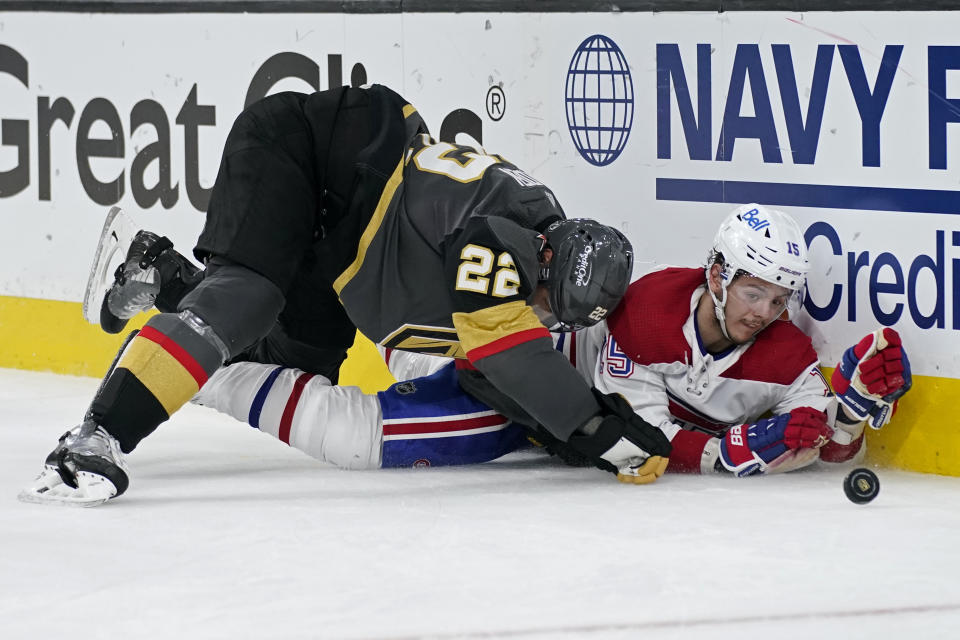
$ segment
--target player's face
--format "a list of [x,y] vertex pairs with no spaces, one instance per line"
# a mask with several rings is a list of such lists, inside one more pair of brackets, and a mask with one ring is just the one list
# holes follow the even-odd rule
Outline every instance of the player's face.
[[554,325],[557,321],[552,311],[549,299],[549,290],[545,284],[539,284],[528,301],[541,323],[548,328]]
[[[549,328],[558,322],[550,306],[549,290],[545,284],[538,284],[528,301],[541,323]],[[540,257],[541,266],[548,266],[552,260],[554,254],[551,248],[547,247],[542,250]]]
[[773,284],[752,276],[743,275],[736,278],[729,286],[725,311],[727,330],[734,342],[743,343],[751,339],[785,311],[792,292],[787,288]]

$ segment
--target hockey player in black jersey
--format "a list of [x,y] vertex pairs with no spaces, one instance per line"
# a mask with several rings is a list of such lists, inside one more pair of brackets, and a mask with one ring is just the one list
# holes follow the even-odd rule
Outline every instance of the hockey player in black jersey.
[[513,420],[537,430],[544,440],[559,441],[626,482],[648,483],[663,473],[671,446],[661,432],[637,417],[623,400],[593,391],[554,348],[545,325],[584,326],[601,321],[622,297],[631,276],[632,250],[624,235],[592,220],[568,220],[548,188],[504,159],[475,148],[433,141],[417,111],[392,90],[376,85],[367,89],[343,88],[308,95],[289,92],[271,96],[249,107],[238,117],[227,139],[203,230],[193,253],[206,267],[202,274],[153,234],[139,233],[103,307],[103,327],[116,332],[137,306],[123,297],[126,283],[156,282],[156,298],[137,296],[160,310],[125,348],[96,395],[81,425],[63,435],[36,482],[20,495],[28,501],[97,504],[122,493],[129,484],[122,457],[191,398],[222,363],[241,360],[281,364],[321,375],[334,382],[357,329],[385,347],[457,357],[461,363],[461,386]]

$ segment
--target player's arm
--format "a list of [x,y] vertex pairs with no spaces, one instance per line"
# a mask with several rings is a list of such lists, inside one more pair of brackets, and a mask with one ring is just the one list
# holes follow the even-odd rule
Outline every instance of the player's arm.
[[[621,402],[595,394],[566,358],[555,349],[549,333],[527,302],[536,287],[539,268],[538,257],[541,241],[537,234],[503,219],[480,219],[473,222],[447,251],[448,272],[454,285],[453,298],[460,311],[453,314],[453,322],[470,365],[498,392],[554,437],[580,450],[599,466],[613,470],[645,461],[649,456],[662,457],[664,464],[669,453],[669,443],[630,411],[625,413]],[[481,395],[468,386],[470,391],[504,414],[514,418],[515,407],[504,406],[495,395]]]
[[711,451],[715,460],[715,470],[731,472],[740,477],[751,475],[787,472],[808,466],[818,459],[823,448],[834,434],[833,419],[836,409],[835,402],[816,361],[816,355],[811,350],[809,364],[780,395],[774,406],[769,408],[770,415],[745,424],[732,426],[724,436],[707,445],[706,451]]
[[[548,330],[541,322],[528,302],[536,288],[542,239],[537,233],[500,218],[477,218],[461,231],[446,256],[448,276],[453,285],[452,295],[457,312],[451,316],[462,347],[472,369],[483,375],[484,381],[476,380],[477,374],[463,374],[471,379],[466,385],[470,391],[514,419],[530,425],[541,424],[554,436],[566,441],[574,430],[598,413],[599,407],[586,385],[563,355],[556,350]],[[493,386],[492,390],[482,389],[483,381]],[[506,407],[508,400],[516,403],[517,407]]]
[[[733,472],[740,476],[791,470],[812,463],[817,457],[816,449],[824,444],[832,432],[827,424],[826,407],[831,401],[824,379],[805,371],[786,394],[790,401],[782,404],[773,418],[733,427],[721,439],[702,432],[684,430],[673,421],[669,408],[665,382],[662,374],[652,367],[639,364],[626,356],[611,335],[607,341],[600,357],[595,374],[599,386],[605,390],[618,392],[628,399],[636,412],[648,422],[655,424],[670,438],[672,449],[668,471],[700,473]],[[809,368],[816,368],[815,361]]]
[[678,429],[672,437],[673,452],[669,471],[702,473],[729,472],[741,476],[792,471],[810,465],[818,459],[819,452],[833,432],[831,427],[835,404],[816,363],[812,363],[784,393],[780,401],[772,408],[770,417],[731,427],[722,437],[716,437],[702,432]]
[[678,425],[670,411],[664,375],[654,367],[638,363],[630,359],[617,344],[612,335],[607,335],[598,350],[594,373],[594,381],[599,388],[607,392],[618,393],[627,399],[636,413],[649,423],[657,426],[671,442],[671,454],[667,471],[677,473],[713,473],[717,471],[719,451],[719,439],[706,433],[684,429]]
[[[832,432],[827,423],[827,412],[808,406],[799,406],[768,419],[734,427],[720,438],[701,432],[683,429],[675,423],[669,412],[663,376],[649,368],[630,361],[628,376],[612,374],[620,364],[607,357],[598,371],[603,389],[616,391],[628,399],[636,413],[652,424],[657,424],[672,443],[668,471],[694,473],[732,472],[739,476],[788,471],[808,465],[816,460],[818,448],[826,442]],[[813,396],[806,396],[814,406],[822,406],[822,393],[818,402]]]

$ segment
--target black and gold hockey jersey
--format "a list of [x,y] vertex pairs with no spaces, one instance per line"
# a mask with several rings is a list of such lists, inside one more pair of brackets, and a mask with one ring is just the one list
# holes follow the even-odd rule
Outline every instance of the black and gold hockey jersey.
[[[497,408],[515,404],[530,424],[539,423],[563,439],[600,410],[586,383],[554,348],[548,332],[527,303],[538,282],[540,252],[545,242],[541,232],[564,213],[547,187],[502,158],[477,148],[433,141],[417,111],[390,88],[375,85],[365,89],[343,89],[313,94],[278,94],[253,105],[239,117],[226,147],[208,220],[194,253],[199,257],[220,256],[263,275],[284,292],[286,302],[279,321],[291,338],[314,346],[314,333],[346,329],[339,320],[323,322],[313,331],[300,326],[325,313],[332,317],[345,311],[351,323],[372,340],[393,348],[454,357],[471,369],[473,392]],[[326,308],[328,298],[337,295],[343,308]],[[329,342],[335,346],[344,342],[338,334]]]
[[[469,362],[463,381],[472,393],[514,419],[542,426],[563,440],[600,410],[584,380],[554,348],[549,333],[527,302],[538,283],[540,252],[546,243],[541,231],[565,215],[549,188],[500,156],[489,154],[482,149],[432,140],[412,107],[405,106],[403,129],[411,136],[403,153],[397,155],[391,171],[385,171],[383,147],[377,150],[379,170],[362,175],[351,207],[346,235],[335,230],[328,240],[356,245],[355,257],[332,277],[333,287],[352,321],[369,339],[391,348],[455,357]],[[362,229],[348,224],[363,219]]]
[[548,188],[501,157],[484,153],[483,149],[435,141],[425,134],[418,134],[398,163],[360,240],[355,260],[336,279],[333,285],[350,316],[365,335],[387,347],[447,356],[476,358],[531,337],[545,337],[549,335],[526,302],[537,284],[539,267],[538,257],[544,241],[540,231],[564,214]]

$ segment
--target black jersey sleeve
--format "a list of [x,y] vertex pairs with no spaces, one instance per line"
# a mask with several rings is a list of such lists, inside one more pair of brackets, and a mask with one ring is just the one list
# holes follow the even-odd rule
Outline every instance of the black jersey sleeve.
[[451,285],[454,308],[459,311],[470,312],[511,302],[528,300],[536,285],[539,267],[539,253],[543,245],[543,237],[536,231],[525,229],[504,217],[478,216],[470,219],[465,227],[445,247],[445,274]]
[[548,332],[527,302],[536,287],[539,266],[538,255],[542,242],[538,233],[521,227],[512,221],[484,216],[479,216],[470,220],[467,225],[445,248],[445,275],[450,287],[453,306],[452,321],[467,358],[472,361],[489,356],[527,341],[550,337]]
[[566,442],[576,429],[600,413],[600,408],[585,381],[564,356],[554,349],[550,337],[525,342],[478,360],[473,364],[483,378],[468,370],[459,371],[461,386],[499,412],[527,426],[540,425],[554,436]]
[[527,302],[537,284],[538,256],[543,241],[539,234],[504,218],[484,217],[473,221],[448,248],[446,270],[453,283],[453,296],[457,310],[452,319],[467,359],[504,398],[498,403],[496,393],[483,394],[495,409],[509,411],[515,404],[555,436],[566,441],[576,428],[598,413],[599,408],[586,383],[573,367],[554,347],[549,333]]

